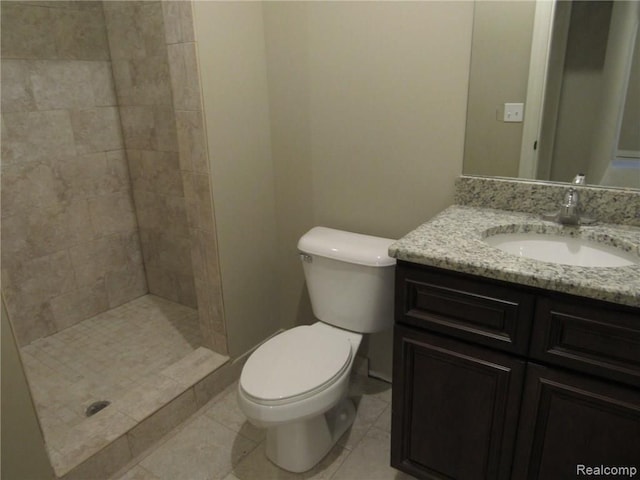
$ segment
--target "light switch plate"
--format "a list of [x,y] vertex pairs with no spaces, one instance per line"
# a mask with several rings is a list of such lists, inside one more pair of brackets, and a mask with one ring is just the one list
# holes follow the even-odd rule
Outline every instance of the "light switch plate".
[[503,122],[523,122],[524,103],[504,103],[504,113]]

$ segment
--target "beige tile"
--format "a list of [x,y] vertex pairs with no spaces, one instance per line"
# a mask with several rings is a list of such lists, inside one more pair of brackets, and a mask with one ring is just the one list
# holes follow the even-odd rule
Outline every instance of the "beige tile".
[[161,55],[142,57],[129,62],[128,72],[130,76],[129,80],[131,88],[130,96],[133,104],[138,105],[171,105],[171,90],[168,61],[166,53],[163,51]]
[[144,56],[146,52],[145,49],[141,31],[137,25],[138,21],[139,2],[104,2],[104,12],[111,55],[111,59],[126,59]]
[[191,228],[197,228],[211,232],[215,230],[214,220],[213,203],[208,175],[204,175],[184,172],[183,177],[185,199],[187,206],[187,213]]
[[[155,135],[154,144],[154,148],[160,151],[167,152],[178,152],[177,133],[175,115],[172,105],[154,105],[154,112]],[[169,97],[169,102],[172,100]]]
[[224,365],[229,359],[228,357],[218,354],[204,347],[199,347],[182,359],[162,371],[161,375],[165,376],[172,379],[185,388],[193,386],[208,375]]
[[123,192],[127,195],[130,187],[123,150],[112,152],[103,152],[67,157],[56,157],[51,159],[52,167],[56,177],[54,185],[58,190],[58,195],[61,200],[69,200],[77,197],[86,198],[118,192]]
[[90,62],[63,60],[55,61],[37,61],[32,63],[30,77],[34,97],[37,108],[41,110],[90,108],[95,105],[92,84]]
[[44,208],[32,209],[25,220],[28,224],[27,233],[27,248],[35,255],[43,255],[60,250],[69,246],[91,240],[95,236],[90,223],[90,217],[88,205],[85,200],[73,200],[68,203],[49,205]]
[[203,412],[219,423],[244,436],[258,443],[265,439],[266,434],[266,430],[253,426],[240,409],[237,402],[237,382],[235,382],[228,388]]
[[238,380],[245,361],[247,357],[241,357],[225,364],[214,372],[195,385],[194,389],[199,407],[204,405],[227,388],[234,382]]
[[161,2],[104,2],[104,9],[110,45],[112,59],[120,59],[125,58],[129,59],[157,55],[161,53],[165,47]]
[[98,107],[89,109],[74,111],[71,112],[71,121],[73,128],[75,142],[78,153],[82,153],[99,152],[111,150],[120,150],[124,148],[123,140],[120,125],[119,113],[117,107]]
[[44,205],[53,204],[59,202],[59,194],[61,187],[49,162],[44,160],[31,162],[8,164],[2,164],[1,184],[2,218],[14,215],[25,215],[32,209]]
[[68,252],[63,250],[21,262],[10,269],[3,268],[3,290],[8,296],[7,301],[11,305],[11,299],[19,295],[23,297],[31,297],[35,299],[48,299],[73,291],[76,287],[74,273]]
[[352,450],[355,445],[359,443],[366,433],[373,425],[388,405],[387,403],[372,396],[365,395],[359,398],[355,398],[356,408],[356,417],[351,427],[341,438],[338,443]]
[[139,226],[147,229],[166,232],[167,234],[188,237],[189,233],[185,202],[184,198],[180,196],[168,195],[159,195],[152,192],[138,190],[134,190],[135,203]]
[[123,474],[125,475],[115,477],[114,480],[158,480],[160,479],[148,470],[138,465],[137,465]]
[[166,42],[170,44],[174,43],[195,41],[193,22],[191,1],[162,1]]
[[47,160],[53,151],[62,156],[69,155],[75,155],[76,151],[74,142],[72,125],[68,111],[55,110],[51,111],[19,113],[2,113],[2,158],[3,164],[41,160]]
[[125,233],[110,235],[79,244],[69,249],[70,258],[74,269],[76,281],[81,285],[92,284],[104,278],[107,272],[117,271],[126,266],[129,262],[138,263],[140,259],[139,252],[132,251],[130,235]]
[[138,455],[147,449],[170,431],[196,412],[197,407],[193,390],[189,389],[181,395],[170,402],[130,431],[128,435],[130,445],[134,455]]
[[255,448],[256,444],[205,416],[200,415],[175,435],[139,463],[145,468],[163,480],[190,480],[220,478],[226,476],[239,461]]
[[29,75],[30,71],[30,62],[21,60],[9,60],[3,58],[2,62],[1,77],[2,87],[0,90],[2,111],[6,113],[35,110],[35,104]]
[[[67,473],[73,468],[99,452],[99,456],[87,464],[83,469],[76,473],[76,479],[80,471],[90,472],[95,468],[113,468],[110,474],[129,460],[131,456],[124,434],[135,425],[135,421],[119,412],[107,407],[69,431],[62,445],[55,447],[60,456],[53,459],[53,466],[58,476]],[[126,457],[126,460],[117,466],[104,465],[104,458],[110,458],[112,453],[116,453],[118,457]],[[109,449],[104,450],[109,445]]]
[[241,480],[232,472],[225,476],[223,480]]
[[[330,479],[342,464],[349,454],[348,450],[340,446],[336,446],[314,467],[310,470],[301,474],[292,473],[281,469],[267,459],[264,449],[264,443],[262,443],[244,459],[233,469],[233,473],[239,480],[253,480],[257,479],[266,480],[276,479],[283,480],[304,478],[305,479]],[[354,477],[352,480],[361,477]]]
[[179,148],[181,169],[185,171],[191,171],[205,174],[209,174],[208,158],[205,133],[203,127],[202,111],[175,111],[177,134],[177,139]]
[[386,432],[373,428],[353,450],[340,467],[333,478],[337,480],[369,479],[374,480],[394,480],[409,479],[414,478],[395,469],[390,466],[390,434]]
[[89,63],[89,67],[91,79],[91,86],[93,91],[94,105],[97,106],[116,106],[118,105],[116,96],[112,70],[110,62],[106,61],[102,62],[94,61]]
[[55,58],[56,54],[55,33],[48,8],[16,2],[4,1],[0,3],[1,9],[1,24],[0,33],[1,37],[0,44],[3,58]]
[[149,291],[154,294],[173,301],[195,308],[197,307],[197,302],[195,294],[195,288],[193,276],[187,276],[175,273],[164,269],[151,266],[145,266]]
[[365,375],[354,375],[351,380],[349,390],[349,395],[351,396],[358,397],[364,395],[372,396],[387,403],[391,403],[391,384],[387,382]]
[[113,233],[129,232],[137,228],[137,222],[133,200],[130,192],[120,192],[118,193],[108,194],[88,199],[88,205],[92,228],[98,233],[105,235]]
[[131,177],[134,189],[143,190],[160,194],[184,196],[183,187],[179,165],[178,154],[171,152],[165,152],[149,150],[141,150],[131,157]]
[[121,118],[124,141],[127,149],[150,150],[154,149],[155,143],[155,121],[153,108],[148,106],[121,106],[119,110]]
[[5,290],[3,285],[3,291],[7,304],[7,310],[12,323],[18,345],[26,345],[39,338],[53,334],[55,330],[54,317],[48,300],[34,300],[32,296],[25,297],[21,295],[17,297],[13,297]]
[[141,239],[144,246],[143,250],[145,265],[152,268],[158,268],[179,275],[193,277],[193,273],[191,261],[191,243],[189,238],[174,234],[167,234],[162,231],[151,231],[144,229],[141,232]]
[[195,43],[181,43],[167,46],[171,77],[171,81],[174,98],[174,103],[176,110],[201,111],[201,104],[197,56],[195,48]]
[[131,389],[125,394],[112,403],[112,407],[139,422],[143,421],[160,409],[185,392],[185,389],[174,380],[160,374],[153,374],[149,378],[141,380],[135,387]]
[[126,439],[124,436],[111,443],[94,456],[82,464],[75,468],[68,474],[64,476],[62,480],[77,480],[100,479],[107,478],[132,459],[132,456]]
[[373,425],[373,427],[381,430],[385,432],[390,433],[391,429],[391,412],[392,414],[391,404],[389,404],[381,414]]
[[104,19],[101,9],[51,9],[50,14],[54,24],[57,54],[59,58],[82,60],[110,60],[109,49]]
[[105,281],[108,294],[110,308],[116,307],[120,305],[135,299],[148,292],[145,272],[142,262],[137,263],[133,262],[116,271],[112,271],[106,274]]
[[228,343],[226,335],[219,334],[215,333],[214,338],[213,349],[217,352],[221,354],[228,354]]
[[103,278],[101,280],[84,288],[79,289],[51,299],[51,308],[53,313],[56,332],[61,330],[104,311],[109,308],[107,293]]
[[136,20],[138,29],[140,30],[146,56],[161,55],[166,49],[166,44],[164,30],[164,22],[162,12],[161,1],[151,2],[141,1],[136,12]]

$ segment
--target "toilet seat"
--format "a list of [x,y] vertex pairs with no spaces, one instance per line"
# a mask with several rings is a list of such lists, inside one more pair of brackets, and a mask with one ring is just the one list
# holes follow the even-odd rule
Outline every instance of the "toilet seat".
[[277,335],[260,346],[248,359],[241,374],[240,385],[244,394],[253,401],[265,405],[281,405],[303,399],[313,395],[334,383],[348,369],[352,355],[351,343],[344,337],[334,333],[307,326],[299,326]]

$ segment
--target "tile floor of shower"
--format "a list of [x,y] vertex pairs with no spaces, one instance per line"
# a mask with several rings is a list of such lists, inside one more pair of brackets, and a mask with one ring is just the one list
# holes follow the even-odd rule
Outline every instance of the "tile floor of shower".
[[[181,370],[174,367],[182,362],[182,370],[186,366],[191,370],[197,369],[197,365],[208,362],[220,365],[227,359],[201,347],[202,341],[197,310],[149,294],[88,319],[48,337],[37,340],[20,349],[22,358],[49,454],[55,467],[56,462],[67,464],[74,459],[60,459],[68,451],[78,450],[72,444],[87,421],[86,410],[93,402],[105,400],[113,403],[104,410],[119,409],[132,418],[143,416],[131,402],[154,403],[148,397],[153,394],[153,384],[161,383],[164,389],[175,387],[176,394],[180,392]],[[142,396],[140,391],[146,382],[150,387]],[[184,359],[191,356],[191,365],[185,365]]]

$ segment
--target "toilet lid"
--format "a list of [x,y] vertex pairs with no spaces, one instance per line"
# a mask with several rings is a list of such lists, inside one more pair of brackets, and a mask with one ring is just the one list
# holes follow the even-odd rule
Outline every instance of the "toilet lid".
[[303,395],[322,388],[331,383],[347,368],[351,355],[351,343],[345,338],[306,326],[299,326],[284,332],[272,338],[259,347],[248,359],[242,371],[240,382],[242,389],[249,395],[259,400],[270,402]]

